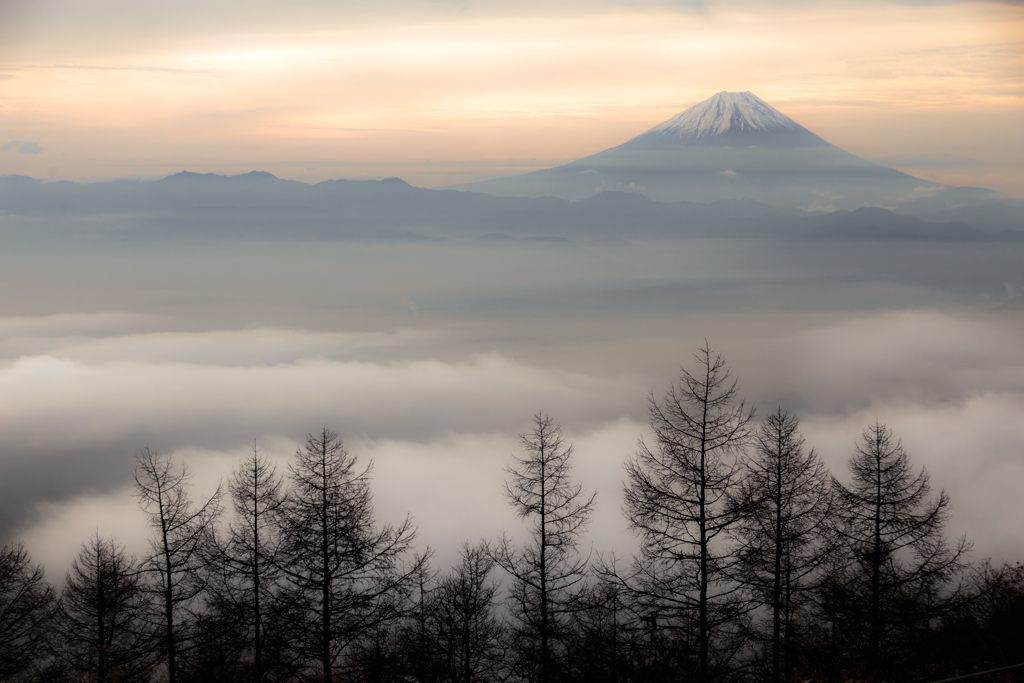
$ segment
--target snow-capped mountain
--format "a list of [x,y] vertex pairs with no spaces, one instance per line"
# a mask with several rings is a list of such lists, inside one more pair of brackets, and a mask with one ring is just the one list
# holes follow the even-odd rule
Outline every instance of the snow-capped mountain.
[[656,201],[709,201],[749,198],[774,205],[812,209],[851,209],[866,205],[893,206],[939,191],[944,187],[856,157],[822,139],[750,92],[737,93],[721,92],[622,144],[560,167],[453,187],[501,196],[552,196],[578,200],[606,191],[637,191]]
[[744,146],[752,144],[775,147],[786,146],[811,146],[828,145],[825,141],[749,92],[739,93],[722,92],[682,112],[633,139],[628,144],[634,146]]

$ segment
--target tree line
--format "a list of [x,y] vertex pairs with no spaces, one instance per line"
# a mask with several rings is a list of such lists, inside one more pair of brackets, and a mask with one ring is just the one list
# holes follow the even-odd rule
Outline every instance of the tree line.
[[[525,543],[504,536],[463,545],[458,565],[441,571],[428,551],[415,553],[412,520],[382,525],[373,514],[370,465],[362,465],[327,427],[308,437],[283,473],[255,445],[224,487],[205,500],[192,499],[188,467],[147,448],[136,454],[135,496],[151,527],[149,551],[139,559],[99,532],[84,543],[58,592],[18,542],[0,549],[0,681],[336,682],[492,683],[806,681],[930,681],[1024,662],[1024,566],[968,563],[969,542],[944,535],[951,503],[944,491],[934,492],[926,470],[915,468],[897,436],[881,422],[867,427],[850,458],[847,482],[834,477],[800,434],[797,417],[779,408],[759,421],[742,399],[724,360],[705,344],[662,397],[649,396],[650,441],[642,440],[625,465],[624,514],[641,547],[630,559],[584,551],[584,535],[597,496],[572,477],[573,449],[552,417],[538,412],[507,472],[504,497],[530,530]],[[1021,677],[1017,668],[994,675],[1004,681]]]

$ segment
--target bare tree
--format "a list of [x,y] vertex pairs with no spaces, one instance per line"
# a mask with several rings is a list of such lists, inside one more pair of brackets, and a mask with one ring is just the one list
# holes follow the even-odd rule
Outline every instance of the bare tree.
[[574,614],[570,630],[572,641],[570,648],[574,678],[595,683],[616,683],[621,679],[629,676],[630,652],[639,649],[638,643],[629,641],[638,628],[627,600],[632,598],[614,578],[617,570],[617,558],[613,553],[607,560],[601,559],[611,578],[602,574],[602,566],[597,567],[599,580],[587,586],[585,608]]
[[942,534],[949,511],[949,499],[944,490],[932,499],[929,477],[924,469],[915,474],[903,445],[884,424],[876,423],[865,431],[849,464],[852,480],[848,486],[833,478],[833,487],[839,499],[840,532],[854,560],[847,590],[847,613],[867,636],[864,646],[869,675],[877,679],[884,676],[888,660],[886,649],[902,631],[943,613],[959,593],[960,585],[949,585],[961,572],[970,546],[963,536],[950,545]]
[[[651,395],[649,401],[650,426],[656,442],[652,451],[641,438],[637,454],[627,462],[624,511],[631,528],[641,537],[641,553],[634,565],[634,574],[623,583],[646,596],[652,607],[652,631],[659,612],[675,616],[684,629],[690,629],[696,641],[696,679],[702,683],[712,678],[713,643],[742,612],[738,599],[740,586],[732,578],[740,555],[727,547],[729,536],[745,512],[730,504],[729,496],[738,486],[741,473],[738,457],[748,443],[754,412],[737,400],[737,383],[731,380],[725,361],[705,343],[695,355],[697,370],[692,374],[683,368],[679,385],[672,384],[660,403]],[[722,641],[717,653],[718,669],[731,657],[736,643]]]
[[301,653],[318,661],[320,681],[332,681],[346,649],[362,636],[398,614],[397,599],[415,575],[418,565],[402,566],[400,560],[416,534],[409,518],[397,526],[385,525],[378,529],[373,515],[369,476],[371,465],[359,470],[355,459],[346,450],[338,434],[324,427],[317,435],[310,434],[289,469],[291,489],[284,499],[278,521],[281,537],[277,563],[290,587],[287,598],[293,603],[295,639]]
[[505,639],[505,628],[497,613],[497,599],[498,585],[491,575],[495,564],[484,546],[472,547],[464,543],[459,564],[450,574],[443,577],[431,596],[427,628],[432,635],[435,649],[441,661],[441,680],[450,683],[481,683],[503,680],[508,648]]
[[55,592],[45,579],[43,567],[32,564],[27,552],[19,542],[0,548],[0,680],[12,681],[36,664],[44,650],[43,646],[49,634],[50,622],[55,604]]
[[155,534],[150,544],[150,553],[141,567],[154,578],[147,586],[155,598],[156,623],[160,627],[165,650],[169,683],[176,683],[179,668],[178,655],[192,646],[192,634],[188,630],[187,618],[205,587],[200,572],[207,566],[209,554],[205,548],[211,544],[215,521],[220,511],[221,486],[201,505],[195,506],[188,496],[188,484],[191,476],[186,466],[176,467],[170,458],[159,456],[157,452],[147,447],[137,454],[134,476],[137,499]]
[[[250,455],[234,471],[228,487],[234,510],[234,519],[229,523],[224,541],[216,547],[212,563],[216,569],[209,586],[221,610],[246,642],[251,643],[252,664],[256,680],[263,680],[266,665],[265,652],[268,636],[268,626],[273,626],[276,591],[281,581],[281,572],[277,566],[277,519],[282,502],[282,481],[273,464],[254,444]],[[275,643],[278,630],[274,628],[269,640]]]
[[550,681],[554,667],[552,647],[563,625],[562,616],[580,608],[581,587],[588,570],[588,559],[578,552],[580,537],[592,512],[596,493],[586,495],[582,485],[571,480],[573,446],[565,442],[559,427],[549,415],[536,413],[532,432],[520,435],[520,442],[526,453],[524,458],[515,457],[505,488],[506,496],[518,516],[532,523],[530,543],[521,549],[515,548],[511,540],[504,535],[491,554],[492,559],[514,579],[510,592],[515,614],[528,635],[535,636],[538,642],[538,678],[541,683]]
[[418,568],[412,581],[416,592],[415,598],[410,597],[405,628],[401,629],[404,643],[405,665],[410,673],[421,683],[425,683],[436,679],[436,655],[431,628],[431,618],[435,593],[437,571],[429,564],[434,552],[428,547],[422,555],[414,558],[413,562]]
[[58,606],[55,631],[58,637],[58,652],[74,671],[88,681],[116,681],[120,683],[148,680],[154,657],[154,633],[144,619],[149,606],[133,560],[113,540],[101,538],[98,533],[84,544],[67,575]]
[[739,570],[743,581],[752,588],[757,602],[767,607],[770,615],[770,632],[766,639],[770,656],[770,677],[772,681],[789,680],[792,674],[791,639],[793,635],[795,612],[803,602],[802,598],[813,586],[810,580],[833,549],[829,523],[833,510],[832,493],[828,471],[815,451],[803,452],[804,440],[798,430],[798,419],[780,409],[765,418],[755,431],[753,456],[745,460],[744,480],[736,497],[737,505],[746,512],[733,532],[742,544]]

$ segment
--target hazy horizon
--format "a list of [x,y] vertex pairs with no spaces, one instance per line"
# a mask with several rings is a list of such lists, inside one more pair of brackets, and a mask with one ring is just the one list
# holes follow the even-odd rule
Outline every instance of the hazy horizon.
[[226,172],[267,170],[285,178],[304,180],[398,176],[417,186],[437,187],[554,166],[618,145],[719,91],[752,91],[812,131],[853,154],[939,183],[985,187],[1024,197],[1020,34],[1024,34],[1024,7],[1014,2],[883,2],[830,4],[743,2],[568,3],[556,9],[530,3],[393,1],[385,4],[308,2],[283,8],[270,2],[166,7],[114,1],[86,6],[62,0],[35,2],[10,1],[0,7],[0,172],[69,179],[160,177],[179,170]]

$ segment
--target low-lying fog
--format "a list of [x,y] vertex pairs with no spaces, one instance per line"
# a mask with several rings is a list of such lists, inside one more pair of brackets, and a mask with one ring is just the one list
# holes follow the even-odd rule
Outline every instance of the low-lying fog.
[[81,544],[96,529],[142,552],[148,532],[131,494],[133,455],[146,445],[187,462],[195,473],[194,496],[208,494],[254,443],[285,466],[306,434],[325,425],[340,432],[361,461],[374,460],[375,508],[381,522],[414,515],[421,544],[435,547],[442,566],[453,559],[461,542],[520,529],[500,493],[506,467],[535,411],[549,411],[575,443],[578,477],[600,493],[590,533],[595,550],[628,554],[634,547],[619,510],[623,462],[646,429],[646,394],[661,395],[704,338],[726,357],[744,395],[763,415],[779,406],[798,413],[805,436],[841,478],[860,432],[877,418],[895,429],[912,457],[952,499],[951,535],[966,533],[975,543],[975,557],[1024,560],[1020,484],[1024,477],[1024,244],[797,243],[726,240],[617,241],[309,242],[221,242],[194,246],[145,244],[92,246],[56,235],[48,241],[7,245],[0,261],[0,543],[20,538],[58,581]]

